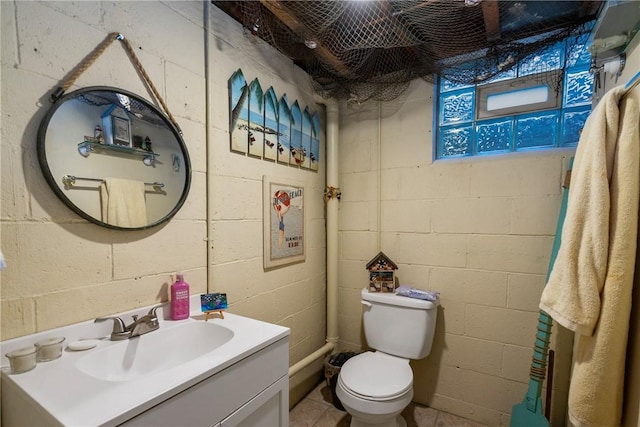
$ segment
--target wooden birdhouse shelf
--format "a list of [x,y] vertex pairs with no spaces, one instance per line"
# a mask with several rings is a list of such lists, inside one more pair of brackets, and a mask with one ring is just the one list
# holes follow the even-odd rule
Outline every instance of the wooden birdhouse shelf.
[[382,252],[379,252],[372,260],[367,263],[366,268],[369,272],[369,292],[373,292],[394,293],[396,288],[395,271],[399,268],[393,261]]

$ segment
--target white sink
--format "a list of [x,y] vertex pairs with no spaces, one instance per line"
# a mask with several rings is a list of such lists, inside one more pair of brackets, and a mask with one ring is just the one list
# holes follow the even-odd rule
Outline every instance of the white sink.
[[109,347],[97,350],[79,359],[76,364],[77,369],[87,375],[101,380],[112,381],[127,381],[162,370],[168,370],[211,352],[231,340],[234,334],[231,330],[218,324],[205,322],[195,322],[182,324],[166,329],[161,329],[117,343]]
[[[284,327],[224,312],[224,318],[215,317],[206,321],[200,309],[200,295],[193,295],[190,303],[192,310],[190,318],[178,321],[165,320],[164,309],[158,311],[160,329],[123,341],[99,340],[95,348],[84,351],[65,350],[59,359],[38,364],[34,370],[12,376],[5,367],[0,376],[2,383],[2,426],[45,425],[49,426],[84,425],[114,427],[134,419],[161,404],[192,390],[198,384],[218,378],[232,378],[227,375],[231,368],[260,355],[277,344],[284,355],[284,368],[277,372],[271,370],[272,362],[265,371],[279,377],[287,374],[289,330]],[[9,364],[2,354],[51,337],[65,337],[66,342],[108,336],[113,328],[109,322],[98,323],[88,320],[84,322],[0,342],[2,365]],[[222,391],[214,406],[206,408],[207,417],[216,411],[218,420],[228,408],[220,402],[239,397],[237,391],[249,390],[257,381],[258,374],[248,374],[243,367],[239,372],[240,379],[215,390],[233,388],[233,393]],[[133,315],[145,315],[152,306],[115,314],[128,323]],[[154,421],[145,424],[160,426],[164,423]]]

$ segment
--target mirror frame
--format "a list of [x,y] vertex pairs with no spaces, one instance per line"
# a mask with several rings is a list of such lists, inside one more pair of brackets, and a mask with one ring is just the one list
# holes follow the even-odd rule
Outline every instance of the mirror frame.
[[[37,154],[40,167],[47,182],[53,191],[64,204],[81,217],[93,223],[110,229],[123,230],[145,230],[169,221],[179,210],[183,205],[189,193],[192,173],[189,155],[184,141],[179,130],[163,112],[143,98],[131,92],[122,89],[106,86],[91,86],[68,93],[54,101],[42,120],[38,130],[37,139]],[[175,206],[164,216],[158,220],[141,227],[122,227],[113,225],[100,220],[88,214],[74,204],[72,200],[67,197],[58,184],[51,171],[46,157],[46,136],[49,123],[58,109],[64,102],[83,94],[95,91],[107,91],[122,94],[134,99],[156,114],[167,126],[174,136],[183,156],[184,164],[183,166],[186,174],[185,181],[181,196]]]

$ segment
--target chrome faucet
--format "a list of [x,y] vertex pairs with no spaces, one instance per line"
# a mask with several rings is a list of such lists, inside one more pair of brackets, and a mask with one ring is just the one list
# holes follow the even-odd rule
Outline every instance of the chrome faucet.
[[118,317],[102,317],[94,319],[94,323],[103,322],[103,321],[112,320],[114,321],[113,328],[110,338],[113,341],[123,340],[128,339],[130,334],[126,331],[126,327],[122,319]]
[[121,318],[113,316],[96,318],[93,323],[102,322],[108,320],[114,320],[113,329],[110,337],[112,341],[124,340],[141,335],[159,329],[159,323],[156,311],[165,304],[161,304],[151,308],[147,315],[140,317],[137,314],[132,316],[133,321],[130,325],[126,326],[124,322]]
[[161,304],[150,309],[147,315],[140,317],[139,319],[137,315],[132,315],[133,323],[125,328],[130,332],[129,338],[141,335],[159,329],[159,322],[157,317],[156,310],[165,304]]

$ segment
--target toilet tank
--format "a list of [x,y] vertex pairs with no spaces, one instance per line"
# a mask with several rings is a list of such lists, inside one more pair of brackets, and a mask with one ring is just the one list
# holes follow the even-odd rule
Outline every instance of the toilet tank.
[[434,336],[438,302],[433,302],[386,293],[371,293],[365,288],[361,293],[363,308],[363,321],[365,336],[369,347],[393,355],[409,359],[420,359],[425,357],[430,353]]

